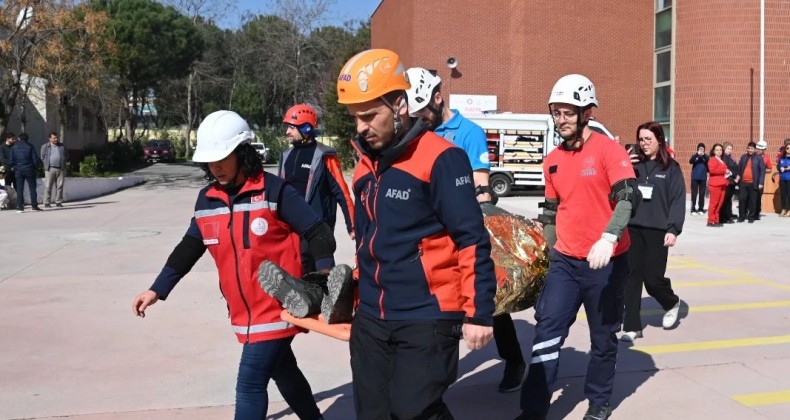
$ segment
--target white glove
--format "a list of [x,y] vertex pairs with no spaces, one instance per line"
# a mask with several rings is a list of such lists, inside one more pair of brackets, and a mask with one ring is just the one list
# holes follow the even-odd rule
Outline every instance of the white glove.
[[589,263],[591,269],[599,269],[605,267],[609,262],[612,256],[614,249],[614,243],[609,239],[602,237],[592,247],[586,259]]

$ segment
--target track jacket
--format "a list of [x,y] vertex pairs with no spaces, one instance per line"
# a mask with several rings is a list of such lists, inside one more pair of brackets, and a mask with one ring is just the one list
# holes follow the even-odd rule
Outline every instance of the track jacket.
[[477,325],[492,325],[493,301],[496,285],[493,262],[490,257],[490,240],[484,226],[482,213],[475,197],[471,166],[465,152],[430,131],[418,120],[413,120],[415,125],[390,147],[382,151],[372,151],[363,140],[357,139],[353,142],[361,157],[354,174],[353,187],[355,198],[355,228],[359,274],[359,310],[383,320],[461,319]]
[[[352,232],[354,215],[350,193],[341,169],[341,165],[334,149],[316,142],[313,153],[307,185],[305,199],[312,209],[334,230],[336,219],[337,206],[340,205],[348,232]],[[295,148],[290,148],[283,152],[280,159],[279,172],[280,178],[289,179],[284,170],[285,163]]]
[[277,264],[294,277],[301,278],[300,236],[321,221],[295,189],[274,174],[266,174],[248,179],[231,201],[227,193],[215,182],[200,191],[195,207],[195,212],[185,237],[189,236],[204,247],[199,252],[189,255],[195,261],[177,261],[181,269],[166,265],[151,287],[162,299],[166,299],[171,290],[207,249],[214,259],[218,270],[220,289],[227,302],[231,324],[240,343],[250,343],[288,337],[298,333],[296,327],[282,320],[280,314],[283,308],[278,301],[264,292],[258,283],[257,272],[260,263],[267,259]]

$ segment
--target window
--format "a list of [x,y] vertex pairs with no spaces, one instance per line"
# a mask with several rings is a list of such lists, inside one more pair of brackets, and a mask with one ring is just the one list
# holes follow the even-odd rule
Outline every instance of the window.
[[668,122],[670,119],[671,85],[667,85],[654,88],[654,120],[661,122]]
[[655,38],[655,48],[657,49],[670,46],[672,42],[672,9],[667,9],[656,13]]
[[92,131],[93,129],[93,117],[89,108],[84,107],[82,108],[83,124],[83,130],[86,131]]
[[656,11],[661,11],[667,8],[668,8],[672,7],[672,0],[656,0]]
[[655,83],[659,83],[668,82],[671,80],[671,51],[663,51],[656,54],[656,74]]

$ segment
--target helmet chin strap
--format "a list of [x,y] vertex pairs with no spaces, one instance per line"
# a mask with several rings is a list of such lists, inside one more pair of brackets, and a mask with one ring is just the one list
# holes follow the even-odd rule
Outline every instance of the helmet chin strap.
[[399,106],[396,109],[383,95],[379,98],[393,113],[393,138],[396,138],[403,130],[403,123],[399,111],[402,110],[405,104],[405,100],[401,99]]

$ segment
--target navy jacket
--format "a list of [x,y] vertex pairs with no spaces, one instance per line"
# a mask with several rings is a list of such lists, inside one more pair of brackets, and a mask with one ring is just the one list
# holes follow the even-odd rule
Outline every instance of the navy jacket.
[[756,154],[750,155],[747,153],[742,156],[739,163],[739,172],[741,179],[741,183],[743,180],[743,176],[747,162],[751,159],[753,182],[753,186],[755,189],[759,189],[759,185],[761,185],[765,182],[766,166],[764,159],[762,156]]
[[653,186],[652,197],[648,200],[643,199],[629,223],[629,226],[634,226],[658,229],[677,235],[681,234],[685,218],[685,208],[686,196],[685,181],[679,165],[675,160],[671,160],[666,170],[658,166],[655,161],[646,159],[633,166],[637,176],[637,181],[640,185],[648,184]]
[[18,175],[30,177],[35,177],[37,167],[40,161],[37,153],[32,145],[28,141],[18,140],[11,149],[11,164]]
[[468,323],[492,326],[496,283],[489,236],[484,226],[482,213],[475,196],[471,165],[464,151],[426,129],[423,123],[416,119],[414,126],[390,147],[382,151],[372,151],[364,140],[357,139],[354,144],[361,156],[354,175],[353,188],[355,196],[355,231],[359,277],[359,310],[376,318],[387,320],[464,319]]
[[689,163],[693,165],[692,166],[691,177],[692,181],[703,181],[707,180],[708,173],[707,164],[710,157],[706,154],[700,155],[696,153],[690,157]]

